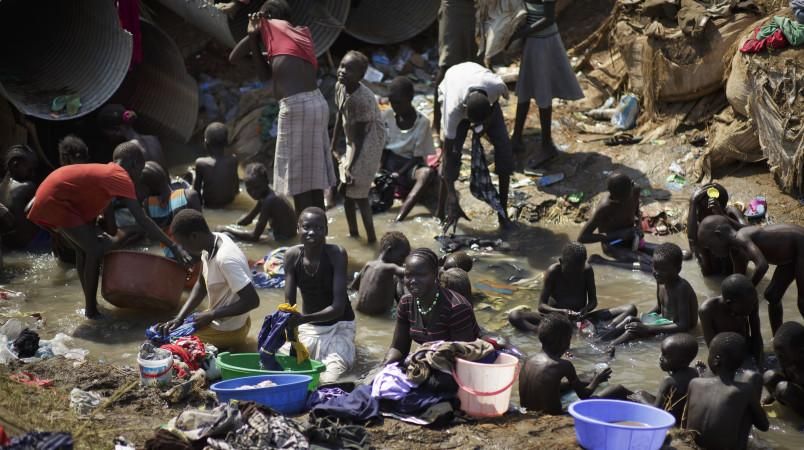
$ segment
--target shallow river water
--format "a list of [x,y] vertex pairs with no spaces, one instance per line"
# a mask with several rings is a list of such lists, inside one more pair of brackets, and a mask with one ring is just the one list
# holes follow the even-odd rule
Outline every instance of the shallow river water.
[[[120,310],[101,300],[100,306],[109,319],[99,323],[85,321],[82,317],[83,299],[75,270],[59,264],[49,255],[9,254],[5,257],[7,274],[15,275],[6,287],[24,292],[28,298],[26,302],[0,301],[0,316],[13,311],[42,312],[47,322],[40,332],[45,339],[61,331],[74,336],[73,345],[89,349],[92,357],[115,363],[135,365],[136,352],[147,326],[170,316]],[[540,346],[536,337],[515,331],[505,320],[505,312],[518,305],[536,306],[542,271],[555,261],[563,245],[578,234],[579,227],[529,228],[512,242],[512,251],[507,254],[481,252],[471,252],[476,259],[475,266],[470,275],[474,284],[486,281],[508,285],[510,277],[519,277],[527,281],[514,287],[514,294],[504,297],[475,288],[475,292],[489,295],[481,302],[490,303],[497,309],[478,311],[476,316],[483,327],[506,336],[525,353],[537,352]],[[618,349],[615,359],[608,362],[613,371],[611,382],[623,384],[633,390],[644,389],[654,393],[663,375],[658,366],[659,341],[638,342]],[[650,275],[596,266],[596,281],[600,307],[606,307],[633,302],[643,313],[655,304],[655,282]],[[354,376],[359,376],[378,364],[388,348],[394,328],[392,317],[369,317],[357,313],[358,366]],[[771,431],[767,433],[756,432],[751,444],[761,448],[804,448],[804,421],[776,406],[768,409],[771,419]],[[399,230],[407,235],[413,247],[427,246],[437,248],[438,225],[426,209],[418,207],[406,222],[397,225],[392,222],[396,209],[374,217],[378,236],[388,230]],[[365,262],[375,256],[377,248],[348,237],[342,208],[330,211],[330,242],[342,245],[348,250],[350,275],[359,270]],[[682,274],[696,290],[700,302],[718,293],[719,280],[702,278],[695,262],[685,262]],[[594,364],[607,361],[606,357],[582,338],[576,337],[573,342],[574,362],[580,371],[591,370]],[[211,225],[231,224],[253,203],[243,192],[229,209],[204,211]],[[263,317],[284,301],[282,290],[260,290],[261,306],[252,313],[252,339],[258,333]],[[258,260],[277,244],[270,239],[260,243],[241,245],[249,259]],[[795,305],[795,289],[794,285],[784,298],[786,319],[802,320]],[[765,302],[761,306],[766,351],[770,351],[770,335]],[[686,248],[686,239],[682,234],[668,238]],[[705,360],[707,352],[701,336],[698,358]],[[598,246],[589,246],[590,254],[599,253]],[[519,402],[516,389],[511,400]],[[766,279],[760,287],[760,293],[768,283]]]

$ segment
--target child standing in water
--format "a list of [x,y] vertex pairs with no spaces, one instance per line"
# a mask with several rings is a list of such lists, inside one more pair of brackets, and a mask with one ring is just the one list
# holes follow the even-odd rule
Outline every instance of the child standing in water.
[[583,99],[584,95],[569,61],[556,24],[555,0],[525,0],[527,20],[511,39],[525,38],[516,94],[518,99],[512,142],[516,151],[523,151],[522,135],[530,104],[531,99],[535,100],[539,109],[541,129],[541,147],[531,165],[539,166],[557,155],[558,151],[551,137],[552,103],[554,98],[573,100]]
[[689,382],[688,394],[687,429],[697,431],[696,443],[709,450],[739,450],[747,448],[748,437],[753,426],[762,431],[767,431],[769,427],[768,417],[760,404],[753,385],[735,380],[735,375],[746,355],[746,340],[737,333],[727,332],[716,335],[711,341],[708,362],[710,369],[716,376],[705,378],[696,378]]
[[338,80],[336,91],[337,118],[333,140],[333,147],[342,123],[346,139],[347,149],[340,162],[340,179],[345,188],[345,200],[344,207],[349,229],[350,236],[359,237],[355,210],[359,207],[369,244],[376,241],[371,209],[368,198],[368,194],[376,174],[380,167],[382,152],[385,142],[385,127],[374,94],[360,81],[364,76],[369,64],[366,56],[360,52],[350,51],[343,58],[337,72]]
[[225,124],[218,122],[212,122],[206,128],[204,134],[204,145],[210,156],[198,158],[196,162],[195,176],[193,182],[193,189],[201,195],[205,208],[221,208],[232,202],[239,192],[238,165],[237,159],[232,155],[225,155],[224,151],[228,141],[228,134]]
[[569,386],[581,399],[594,398],[626,399],[632,392],[619,385],[609,387],[593,395],[600,384],[608,380],[612,372],[610,368],[597,372],[591,382],[582,381],[578,376],[572,362],[562,358],[570,347],[573,325],[566,316],[559,314],[550,314],[545,317],[539,326],[539,339],[542,344],[542,351],[529,359],[525,364],[519,379],[520,404],[527,409],[553,415],[562,415],[561,395],[563,386]]

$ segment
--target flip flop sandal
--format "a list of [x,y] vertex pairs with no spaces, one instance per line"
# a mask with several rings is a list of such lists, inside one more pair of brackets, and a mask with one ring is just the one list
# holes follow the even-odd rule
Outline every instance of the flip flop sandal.
[[642,137],[635,137],[628,133],[621,134],[615,135],[609,138],[604,141],[605,145],[609,146],[630,145],[636,144],[642,141]]

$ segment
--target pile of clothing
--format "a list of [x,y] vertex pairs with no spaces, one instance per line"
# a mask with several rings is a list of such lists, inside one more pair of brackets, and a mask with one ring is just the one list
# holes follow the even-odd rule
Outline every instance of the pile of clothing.
[[308,403],[311,408],[311,417],[315,420],[326,418],[361,424],[372,423],[383,417],[389,417],[418,425],[438,427],[450,424],[456,417],[458,387],[452,374],[456,358],[483,363],[493,363],[499,355],[492,345],[484,340],[479,339],[472,342],[446,342],[442,341],[426,344],[407,357],[403,364],[395,363],[383,367],[370,384],[361,385],[349,393],[324,387],[313,393]]
[[804,25],[787,17],[774,16],[771,22],[760,28],[755,29],[753,35],[741,46],[740,51],[743,53],[759,53],[765,50],[776,50],[785,48],[789,46],[798,47],[804,44]]
[[[171,343],[164,344],[159,348],[169,351],[173,356],[174,361],[173,366],[175,374],[178,378],[183,379],[188,378],[191,373],[199,369],[208,368],[213,362],[207,357],[208,351],[204,343],[196,336],[179,337]],[[218,351],[211,346],[215,353]]]
[[74,447],[73,438],[70,433],[62,432],[32,432],[9,439],[5,435],[1,427],[0,430],[0,448],[7,450],[24,450],[35,449],[58,450],[72,450]]
[[284,288],[285,284],[285,267],[284,269],[285,255],[288,247],[281,247],[272,251],[262,259],[256,262],[252,269],[252,279],[256,288],[273,288],[275,289]]

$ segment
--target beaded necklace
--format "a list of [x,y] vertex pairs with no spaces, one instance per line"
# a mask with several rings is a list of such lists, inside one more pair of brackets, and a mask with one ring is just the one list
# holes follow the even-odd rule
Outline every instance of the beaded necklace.
[[417,297],[415,300],[417,309],[421,316],[425,316],[429,314],[433,310],[437,304],[440,296],[440,294],[437,290],[435,297],[433,301],[428,309],[424,310],[421,305],[421,298]]

